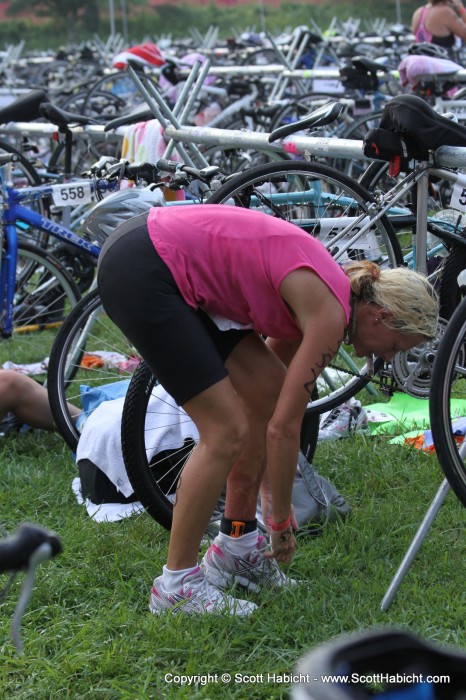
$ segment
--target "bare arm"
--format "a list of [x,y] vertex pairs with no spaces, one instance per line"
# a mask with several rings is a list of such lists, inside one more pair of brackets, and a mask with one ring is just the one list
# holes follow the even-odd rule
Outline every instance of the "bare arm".
[[[344,334],[345,318],[341,305],[328,288],[316,275],[305,270],[297,270],[286,278],[282,286],[282,295],[294,312],[303,331],[303,338],[291,361],[274,413],[268,427],[267,440],[267,458],[271,492],[273,520],[277,523],[285,522],[290,513],[293,480],[298,457],[300,429],[304,412],[320,373],[336,353]],[[280,561],[291,562],[294,546],[283,540],[281,534],[272,537],[272,554]]]
[[411,27],[411,34],[415,34],[419,26],[422,9],[422,7],[420,7],[414,12],[412,16]]
[[447,29],[461,39],[466,41],[466,25],[464,20],[466,12],[461,2],[458,1],[453,3],[455,7],[458,11],[459,15],[450,7],[445,7],[445,25]]

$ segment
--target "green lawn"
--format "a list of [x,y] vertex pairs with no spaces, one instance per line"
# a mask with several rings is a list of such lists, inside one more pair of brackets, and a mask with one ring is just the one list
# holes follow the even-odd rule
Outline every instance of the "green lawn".
[[[330,524],[322,536],[312,539],[302,537],[290,572],[305,583],[295,591],[251,597],[262,605],[250,620],[150,616],[147,605],[150,586],[165,560],[168,536],[147,514],[116,524],[97,524],[90,520],[84,508],[78,505],[70,487],[76,471],[69,452],[57,435],[33,433],[0,441],[0,519],[10,533],[25,519],[58,531],[63,542],[63,554],[40,567],[34,592],[22,623],[25,656],[19,658],[11,642],[9,625],[23,578],[21,574],[0,607],[0,698],[7,700],[90,700],[182,698],[288,699],[290,684],[267,682],[267,674],[289,674],[299,657],[314,645],[340,633],[385,625],[406,627],[436,642],[465,646],[466,597],[464,584],[465,510],[450,493],[389,611],[381,613],[380,602],[443,477],[435,458],[409,448],[388,446],[385,438],[358,437],[318,447],[314,465],[319,472],[331,479],[353,507],[347,522]],[[210,675],[231,673],[231,683],[215,682],[187,686],[172,682],[167,674]],[[247,674],[263,676],[264,682],[245,683]],[[241,673],[244,683],[233,678]]]

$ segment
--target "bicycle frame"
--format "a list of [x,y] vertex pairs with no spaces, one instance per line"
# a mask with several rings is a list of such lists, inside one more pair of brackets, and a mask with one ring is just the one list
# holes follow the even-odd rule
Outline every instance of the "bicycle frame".
[[[3,194],[1,216],[2,229],[4,238],[3,254],[0,270],[0,307],[3,311],[3,320],[2,337],[11,337],[13,330],[13,311],[17,263],[18,259],[18,239],[17,226],[28,228],[32,227],[45,233],[65,243],[85,252],[93,258],[97,259],[100,252],[100,247],[86,240],[71,230],[44,216],[23,205],[23,202],[33,202],[53,195],[53,185],[42,185],[19,189],[12,188],[10,175],[11,163],[2,165],[2,190]],[[79,180],[58,186],[69,193],[80,187]],[[90,180],[82,180],[81,187],[85,183],[87,188],[94,186]],[[106,183],[102,186],[107,189],[112,186]]]

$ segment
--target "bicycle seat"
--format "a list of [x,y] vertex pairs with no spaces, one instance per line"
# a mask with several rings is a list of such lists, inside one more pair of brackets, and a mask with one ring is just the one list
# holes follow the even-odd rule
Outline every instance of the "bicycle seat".
[[320,43],[323,42],[323,37],[320,35],[310,31],[305,32],[305,36],[306,34],[308,44],[311,44],[315,45]]
[[271,133],[268,138],[269,143],[282,139],[291,134],[300,131],[313,128],[318,128],[326,125],[334,121],[340,114],[344,106],[338,102],[330,102],[323,105],[301,120],[280,126]]
[[107,132],[117,128],[121,126],[128,126],[133,124],[150,120],[155,118],[153,113],[150,109],[146,108],[136,112],[132,114],[126,115],[113,119],[106,124],[103,131]]
[[96,125],[102,123],[97,120],[88,116],[69,112],[49,102],[43,102],[39,107],[40,114],[54,124],[61,128],[66,128],[71,124],[89,125],[90,124]]
[[402,95],[393,98],[385,105],[380,123],[380,128],[398,135],[403,139],[406,145],[409,157],[421,160],[428,160],[429,152],[443,146],[449,146],[466,147],[466,126],[454,122],[438,113],[426,102],[421,98],[415,95]]
[[354,67],[363,71],[368,71],[375,74],[379,71],[388,72],[388,67],[374,60],[370,59],[365,56],[359,55],[351,58],[351,63]]
[[47,93],[42,89],[34,89],[18,98],[4,108],[0,109],[0,122],[2,124],[15,121],[30,122],[38,119],[41,115],[39,109],[40,105],[47,99]]
[[460,700],[466,689],[466,654],[455,649],[447,649],[428,642],[409,632],[402,630],[377,630],[340,636],[315,648],[299,661],[296,672],[303,681],[293,688],[292,699],[297,700],[360,700],[377,697],[396,700]]

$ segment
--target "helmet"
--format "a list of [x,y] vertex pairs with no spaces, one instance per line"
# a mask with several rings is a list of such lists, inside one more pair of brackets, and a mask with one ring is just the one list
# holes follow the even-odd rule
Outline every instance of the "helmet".
[[162,66],[165,62],[165,58],[157,45],[151,42],[147,42],[142,44],[136,45],[115,55],[112,61],[114,69],[122,70],[125,69],[129,60],[141,66]]
[[83,231],[86,236],[98,245],[102,245],[113,232],[119,224],[135,216],[149,211],[151,207],[163,205],[163,195],[160,189],[153,190],[148,187],[142,188],[129,188],[115,192],[106,197],[93,208],[83,221]]
[[408,55],[423,55],[443,59],[449,59],[448,53],[446,49],[440,46],[431,43],[425,42],[411,44],[408,48]]

